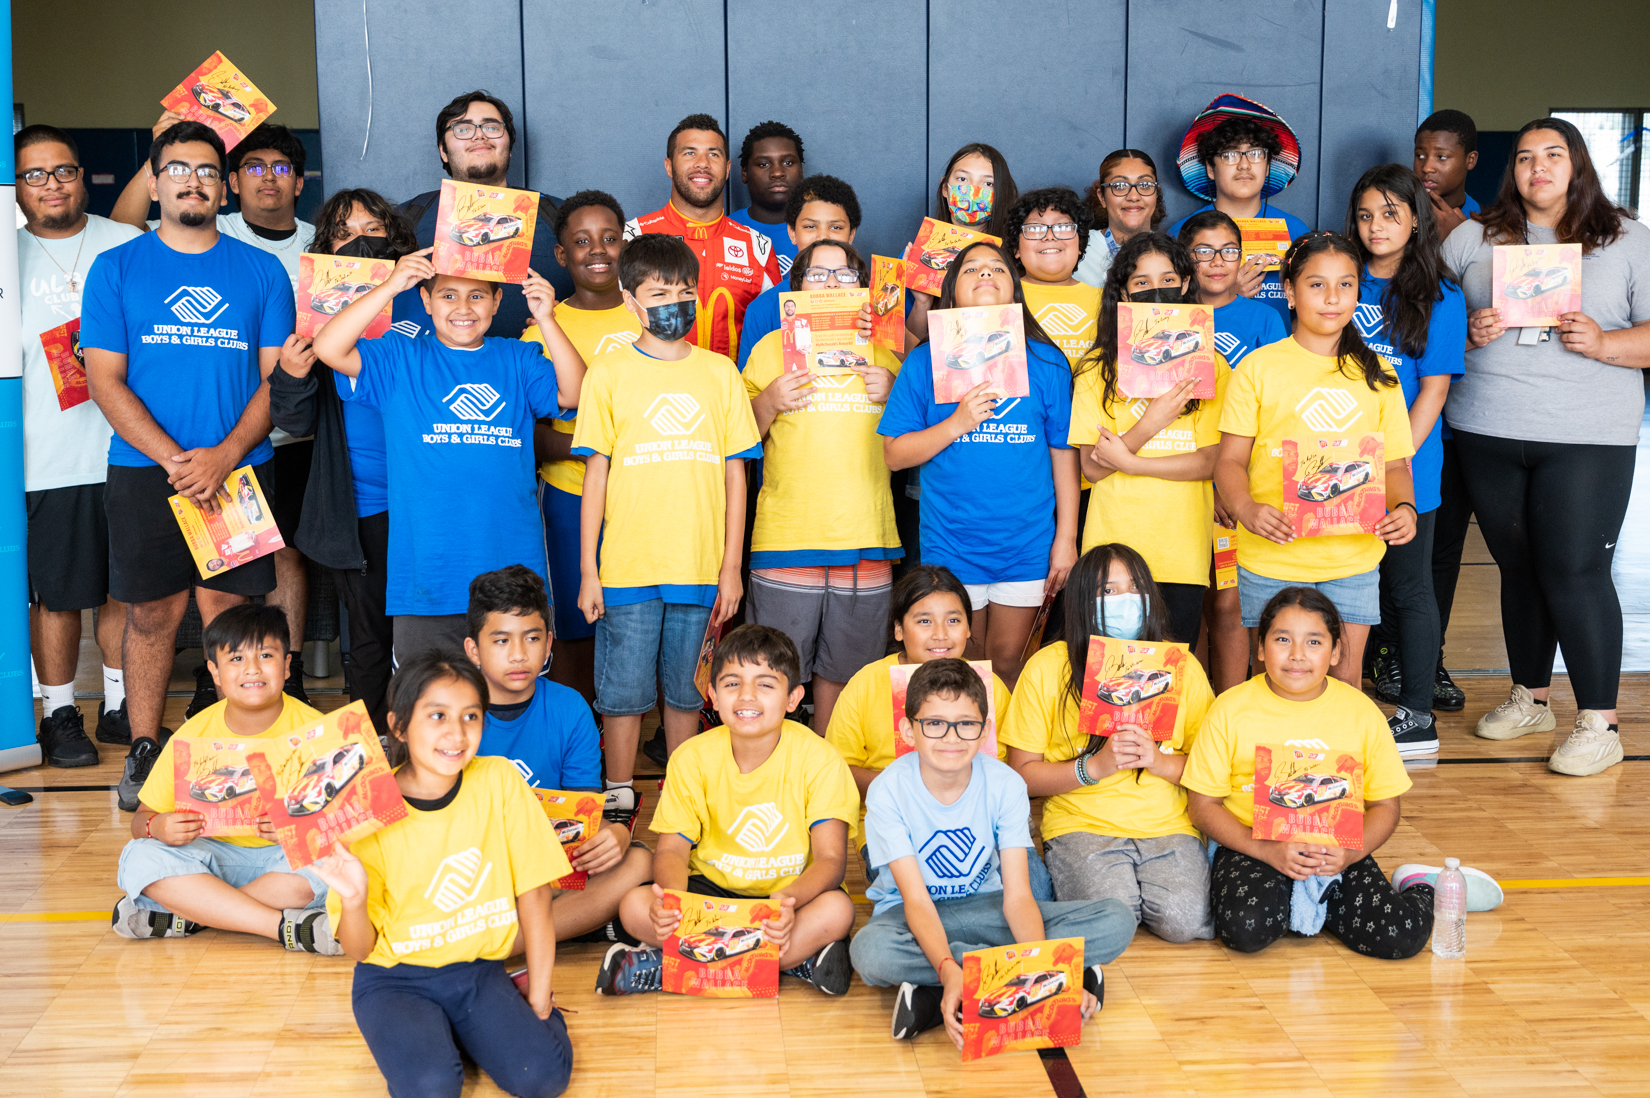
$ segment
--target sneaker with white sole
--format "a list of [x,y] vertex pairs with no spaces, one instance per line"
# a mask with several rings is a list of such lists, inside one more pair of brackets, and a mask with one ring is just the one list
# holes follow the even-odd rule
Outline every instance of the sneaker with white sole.
[[1430,714],[1420,715],[1400,705],[1388,723],[1401,757],[1436,754],[1440,747],[1436,722]]
[[793,968],[785,970],[784,974],[802,979],[810,983],[823,993],[830,996],[845,995],[850,985],[851,969],[848,940],[829,943],[813,956]]
[[141,908],[125,896],[117,902],[112,914],[112,928],[118,936],[130,939],[167,938],[179,938],[192,935],[205,928],[200,924],[191,922],[171,913]]
[[1599,712],[1592,710],[1581,710],[1577,716],[1575,728],[1566,740],[1551,755],[1548,765],[1550,771],[1571,776],[1588,776],[1597,774],[1623,761],[1624,752],[1618,731],[1612,730]]
[[282,921],[279,928],[279,939],[285,949],[295,952],[305,952],[328,956],[339,956],[343,954],[342,948],[333,935],[328,914],[324,909],[287,909],[282,912]]
[[892,1017],[892,1037],[897,1040],[907,1040],[915,1037],[921,1033],[943,1025],[943,988],[936,986],[919,985],[909,982],[900,984]]
[[1104,1006],[1104,975],[1101,965],[1092,965],[1085,969],[1083,975],[1083,987],[1085,991],[1094,996],[1097,1001],[1097,1010]]
[[[1493,910],[1503,902],[1504,894],[1500,885],[1487,874],[1474,868],[1463,866],[1459,868],[1467,882],[1467,911],[1472,912],[1481,912]],[[1424,884],[1435,888],[1437,876],[1442,871],[1440,867],[1411,863],[1398,866],[1391,878],[1395,888],[1400,892],[1417,884]]]
[[1479,719],[1474,734],[1481,738],[1496,740],[1509,740],[1533,733],[1553,731],[1556,727],[1556,720],[1549,706],[1537,703],[1529,690],[1514,683],[1508,699]]
[[599,995],[622,995],[660,991],[662,986],[663,950],[659,948],[638,947],[616,944],[607,951],[599,971],[596,990]]

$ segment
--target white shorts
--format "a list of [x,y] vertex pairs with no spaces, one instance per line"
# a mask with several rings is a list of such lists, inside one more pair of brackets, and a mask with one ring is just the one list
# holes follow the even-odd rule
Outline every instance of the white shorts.
[[1045,578],[1036,580],[964,585],[969,595],[972,610],[977,611],[986,607],[988,603],[1016,607],[1041,607],[1044,596]]

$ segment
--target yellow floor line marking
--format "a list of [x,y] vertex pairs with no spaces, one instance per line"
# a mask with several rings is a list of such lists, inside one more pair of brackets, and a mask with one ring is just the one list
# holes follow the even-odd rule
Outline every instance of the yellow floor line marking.
[[109,912],[81,912],[50,912],[11,914],[0,913],[0,923],[65,922],[74,922],[107,921],[111,918]]
[[1650,886],[1650,875],[1636,877],[1607,877],[1517,880],[1504,880],[1499,882],[1503,889],[1528,889],[1594,887]]

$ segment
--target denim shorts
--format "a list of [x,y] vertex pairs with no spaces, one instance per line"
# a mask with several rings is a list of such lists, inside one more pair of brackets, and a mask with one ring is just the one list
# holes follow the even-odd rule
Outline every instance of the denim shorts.
[[1344,623],[1371,626],[1380,624],[1379,568],[1344,578],[1313,582],[1281,580],[1259,575],[1238,565],[1238,581],[1242,623],[1245,628],[1258,628],[1263,609],[1271,598],[1283,589],[1296,586],[1315,588],[1327,596],[1336,607]]
[[653,708],[661,689],[665,705],[683,712],[698,712],[705,701],[693,684],[699,652],[711,614],[711,607],[651,600],[624,605],[606,605],[596,628],[595,662],[596,712],[609,716],[643,715]]
[[144,838],[128,841],[120,854],[116,885],[140,908],[153,911],[166,911],[163,906],[142,894],[143,890],[159,880],[177,876],[208,874],[238,889],[268,873],[292,873],[304,878],[314,890],[314,899],[306,906],[311,909],[324,906],[328,886],[309,868],[292,869],[279,845],[241,846],[213,838],[200,838],[182,846],[170,846],[157,839]]

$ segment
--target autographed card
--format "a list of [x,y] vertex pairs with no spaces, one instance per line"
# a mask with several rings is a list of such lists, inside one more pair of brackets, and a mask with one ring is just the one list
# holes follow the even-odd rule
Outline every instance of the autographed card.
[[1336,438],[1328,437],[1288,438],[1281,440],[1282,508],[1297,537],[1373,533],[1386,514],[1384,438],[1379,434]]
[[[299,273],[296,335],[313,338],[329,320],[354,301],[388,280],[394,268],[393,261],[304,253],[299,256]],[[361,338],[369,339],[378,338],[388,331],[392,318],[392,304],[387,303],[366,329]]]
[[442,181],[431,261],[439,273],[491,281],[521,283],[527,278],[540,198],[537,192],[476,184],[448,179]]
[[67,411],[89,400],[89,389],[80,341],[80,317],[75,317],[58,326],[41,333],[39,338],[50,370],[60,410]]
[[1079,732],[1086,736],[1108,737],[1119,725],[1130,724],[1145,728],[1156,742],[1173,738],[1184,694],[1187,662],[1192,658],[1187,645],[1163,641],[1146,642],[1091,635],[1086,661],[1079,718]]
[[1000,244],[999,238],[929,217],[924,219],[913,243],[907,251],[904,275],[906,288],[935,297],[939,295],[946,273],[954,259],[969,245],[978,241]]
[[1502,325],[1507,328],[1557,326],[1560,314],[1581,310],[1582,244],[1568,244],[1495,246],[1492,255],[1492,307],[1500,311]]
[[1258,839],[1319,844],[1353,850],[1363,850],[1364,770],[1361,760],[1354,754],[1294,743],[1256,745],[1254,769],[1252,835]]
[[857,330],[859,311],[869,301],[869,292],[863,288],[842,290],[782,292],[780,296],[782,361],[785,371],[842,372],[869,365],[869,340]]
[[1292,242],[1286,220],[1281,218],[1236,218],[1235,221],[1240,231],[1243,262],[1247,262],[1251,256],[1258,254],[1266,258],[1265,269],[1270,270],[1279,270]]
[[1081,1041],[1084,939],[1076,937],[1015,944],[964,953],[963,967],[963,1062],[1006,1052],[1077,1045]]
[[873,255],[870,274],[872,317],[872,343],[893,350],[897,355],[905,352],[905,260]]
[[258,819],[266,810],[247,760],[248,749],[268,750],[279,748],[266,738],[235,739],[177,736],[172,743],[174,766],[174,810],[197,812],[204,817],[203,837],[256,837]]
[[285,544],[254,470],[249,465],[233,470],[218,494],[220,509],[216,514],[201,510],[193,500],[180,495],[169,496],[168,503],[204,580],[283,548]]
[[1030,396],[1030,390],[1022,304],[1012,304],[933,310],[928,314],[935,404],[958,403],[972,389],[983,383],[990,383],[1000,399]]
[[[605,799],[601,794],[585,791],[569,791],[533,788],[532,792],[551,821],[564,853],[571,863],[583,846],[593,839],[601,827]],[[554,888],[583,891],[587,886],[588,872],[576,870],[554,882]]]
[[1216,354],[1212,309],[1202,305],[1120,302],[1117,307],[1118,327],[1118,388],[1132,398],[1152,398],[1163,395],[1190,376],[1198,381],[1190,396],[1206,400],[1216,396]]
[[682,920],[662,944],[664,954],[662,984],[665,992],[716,998],[774,998],[778,994],[778,946],[764,938],[762,923],[779,916],[779,905],[770,899],[732,899],[665,890],[665,907],[681,910]]
[[273,114],[276,108],[250,80],[220,52],[215,52],[161,101],[162,106],[187,120],[203,123],[218,133],[227,151],[232,150],[249,133]]

